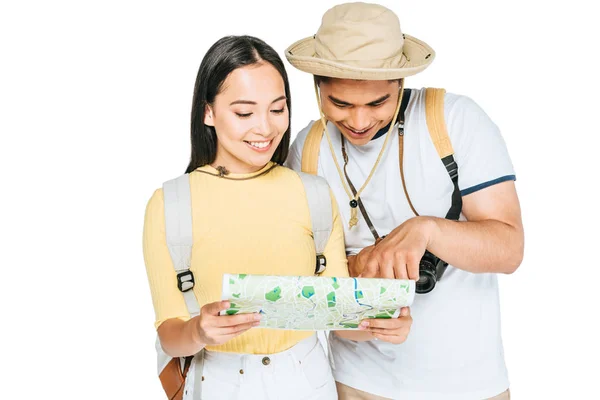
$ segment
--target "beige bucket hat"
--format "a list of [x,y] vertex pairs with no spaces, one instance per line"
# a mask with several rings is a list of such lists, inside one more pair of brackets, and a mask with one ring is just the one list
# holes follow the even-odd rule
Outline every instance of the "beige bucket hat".
[[327,11],[323,16],[321,25],[316,35],[297,41],[286,49],[285,54],[288,60],[294,67],[310,74],[336,78],[364,80],[379,80],[398,79],[417,74],[429,66],[435,57],[435,51],[424,42],[401,32],[399,19],[394,12],[380,5],[357,2],[338,5]]

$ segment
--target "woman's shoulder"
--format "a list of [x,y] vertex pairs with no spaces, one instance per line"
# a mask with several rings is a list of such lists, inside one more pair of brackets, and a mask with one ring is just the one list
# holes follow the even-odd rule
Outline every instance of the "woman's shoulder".
[[164,196],[162,187],[154,190],[152,194],[147,202],[146,211],[146,215],[158,214],[162,214],[164,211]]
[[283,165],[279,165],[271,171],[270,181],[282,186],[288,187],[291,191],[301,190],[302,184],[299,174],[295,171]]
[[297,172],[286,166],[282,165],[278,165],[274,170],[278,173],[280,178],[283,179],[294,180],[298,180],[299,176]]
[[278,174],[273,178],[283,181],[285,181],[298,187],[298,189],[302,188],[307,182],[318,181],[322,181],[324,186],[328,186],[324,178],[316,175],[310,175],[306,173],[296,171],[292,169],[285,166],[279,166],[275,170]]

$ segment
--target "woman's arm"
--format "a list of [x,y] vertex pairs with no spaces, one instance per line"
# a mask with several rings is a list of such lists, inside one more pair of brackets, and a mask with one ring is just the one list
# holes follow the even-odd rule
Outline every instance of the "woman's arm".
[[181,357],[195,354],[201,350],[207,345],[216,345],[223,344],[253,327],[259,325],[261,316],[257,314],[245,314],[226,316],[219,316],[220,311],[227,310],[230,305],[228,301],[219,301],[203,306],[199,315],[187,321],[175,318],[164,321],[157,329],[163,351],[171,357]]
[[177,278],[166,242],[163,195],[162,190],[158,189],[147,204],[143,236],[143,244],[144,256],[151,294],[156,316],[155,324],[163,350],[171,357],[189,356],[195,354],[207,345],[215,345],[222,344],[258,324],[260,316],[255,314],[250,314],[227,316],[220,316],[219,312],[229,308],[229,303],[220,301],[203,305],[199,315],[191,319],[183,297],[176,284]]

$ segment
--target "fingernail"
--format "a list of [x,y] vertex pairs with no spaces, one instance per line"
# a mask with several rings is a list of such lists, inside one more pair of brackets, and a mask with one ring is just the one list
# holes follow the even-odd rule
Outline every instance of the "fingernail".
[[368,328],[370,324],[369,323],[368,321],[364,321],[360,323],[360,327],[364,328]]
[[255,314],[254,316],[254,320],[259,321],[261,320],[262,316],[261,314]]

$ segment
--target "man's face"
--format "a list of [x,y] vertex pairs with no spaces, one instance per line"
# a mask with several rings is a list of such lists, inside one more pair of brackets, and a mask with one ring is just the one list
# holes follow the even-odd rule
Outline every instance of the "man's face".
[[397,106],[400,85],[399,81],[390,81],[386,80],[378,81],[335,79],[331,78],[326,82],[321,82],[319,86],[323,112],[328,120],[334,123],[347,140],[355,145],[365,145],[372,139],[379,130],[391,122]]

